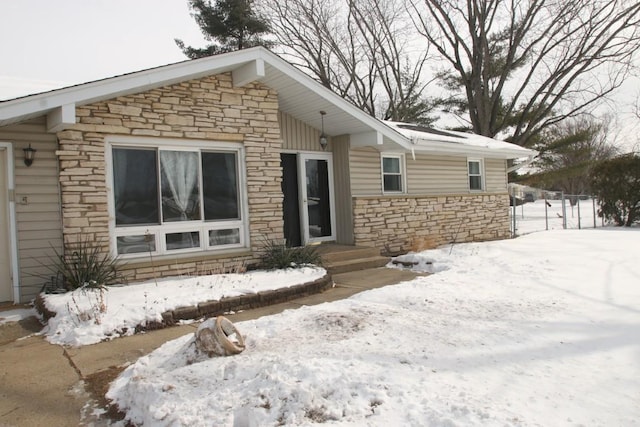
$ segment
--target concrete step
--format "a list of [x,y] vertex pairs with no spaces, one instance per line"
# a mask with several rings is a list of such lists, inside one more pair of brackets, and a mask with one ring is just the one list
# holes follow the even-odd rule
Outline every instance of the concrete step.
[[390,258],[378,255],[362,258],[352,259],[348,259],[337,261],[323,263],[324,268],[332,275],[356,271],[376,268],[385,266],[390,260]]
[[328,245],[326,246],[320,246],[318,250],[322,257],[324,263],[330,263],[349,260],[354,260],[373,257],[380,256],[380,250],[372,247],[359,247],[343,245]]

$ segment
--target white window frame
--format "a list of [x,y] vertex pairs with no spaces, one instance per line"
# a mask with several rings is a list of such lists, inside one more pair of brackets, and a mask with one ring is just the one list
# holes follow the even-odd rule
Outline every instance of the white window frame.
[[[468,190],[471,192],[481,192],[485,191],[485,178],[484,159],[480,158],[467,158],[467,180]],[[471,189],[471,176],[480,176],[480,183],[481,189]],[[479,174],[470,174],[469,164],[473,162],[479,164]]]
[[[250,248],[249,233],[248,200],[246,185],[245,153],[244,146],[238,143],[202,140],[186,140],[162,138],[151,138],[111,136],[105,139],[105,154],[109,220],[110,247],[112,255],[124,259],[137,259],[152,256],[169,256],[193,253],[221,253],[226,251]],[[166,222],[155,225],[146,225],[116,226],[115,215],[113,160],[112,148],[155,149],[158,153],[163,150],[178,151],[209,152],[236,152],[237,167],[239,215],[240,219],[228,220],[203,220]],[[155,241],[155,250],[128,254],[118,254],[117,238],[127,236],[139,236],[148,235]],[[195,232],[199,233],[200,247],[168,250],[166,246],[166,235],[181,232]],[[211,246],[209,242],[209,230],[238,229],[240,243]],[[202,174],[199,170],[199,191],[202,199]],[[201,166],[201,155],[199,161]]]
[[[383,194],[405,194],[407,189],[406,188],[406,175],[405,158],[404,154],[392,153],[381,153],[380,158],[381,184]],[[401,187],[402,187],[400,191],[392,190],[385,190],[384,179],[385,175],[397,175],[395,174],[384,173],[384,158],[394,158],[399,160],[400,176]]]

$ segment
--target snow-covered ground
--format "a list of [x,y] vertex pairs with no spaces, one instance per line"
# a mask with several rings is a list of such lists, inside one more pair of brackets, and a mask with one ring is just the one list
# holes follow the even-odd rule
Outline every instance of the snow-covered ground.
[[256,271],[243,274],[225,274],[191,277],[178,277],[122,286],[109,286],[103,291],[92,289],[78,289],[70,293],[45,295],[45,305],[57,315],[50,319],[43,331],[48,341],[55,344],[78,346],[91,344],[125,335],[132,335],[135,331],[135,327],[150,321],[161,321],[163,312],[180,307],[192,306],[199,303],[229,297],[286,287],[313,281],[322,277],[327,273],[324,269],[315,267],[304,267],[297,269],[266,271]]
[[13,309],[0,311],[0,325],[12,322],[18,322],[22,320],[32,316],[36,316],[36,311],[32,308],[17,308]]
[[[547,200],[545,211],[545,200],[539,199],[534,202],[516,206],[515,212],[516,224],[516,234],[521,235],[530,233],[536,231],[555,230],[559,230],[564,228],[562,200]],[[564,202],[566,214],[566,229],[593,228],[602,226],[602,220],[597,215],[598,204],[594,204],[593,199],[580,200],[578,205],[572,207],[568,198]],[[509,210],[511,220],[513,220],[513,206]],[[595,227],[594,226],[594,216],[595,218]]]
[[159,426],[251,426],[328,424],[332,425],[493,426],[640,426],[640,229],[600,229],[592,230],[562,230],[528,234],[513,240],[456,245],[421,253],[437,273],[408,282],[361,293],[349,299],[291,311],[235,324],[244,336],[247,347],[241,355],[208,359],[196,353],[191,335],[170,342],[127,368],[112,385],[108,394],[136,424]]

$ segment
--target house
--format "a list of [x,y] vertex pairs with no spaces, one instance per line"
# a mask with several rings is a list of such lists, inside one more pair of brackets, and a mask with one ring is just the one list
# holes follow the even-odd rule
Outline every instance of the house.
[[[378,121],[334,94],[268,50],[259,47],[201,59],[187,61],[20,98],[0,102],[0,234],[0,301],[28,301],[40,291],[51,255],[80,238],[89,238],[126,261],[126,273],[133,279],[221,270],[256,261],[265,241],[285,238],[294,245],[331,241],[343,244],[371,246],[388,251],[410,250],[426,241],[434,245],[454,241],[498,239],[509,237],[507,178],[507,159],[531,156],[533,151],[487,138]],[[318,142],[321,136],[328,142],[324,150]]]

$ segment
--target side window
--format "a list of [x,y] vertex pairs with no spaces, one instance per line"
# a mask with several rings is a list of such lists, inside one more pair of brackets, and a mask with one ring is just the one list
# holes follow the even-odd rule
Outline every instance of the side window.
[[383,188],[383,192],[404,192],[403,183],[404,182],[403,175],[403,160],[401,155],[382,155],[382,166]]
[[473,191],[479,191],[483,190],[483,172],[482,161],[477,159],[468,159],[468,169],[469,189]]

